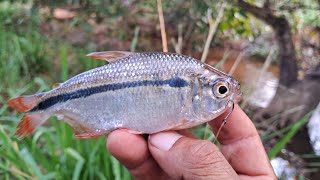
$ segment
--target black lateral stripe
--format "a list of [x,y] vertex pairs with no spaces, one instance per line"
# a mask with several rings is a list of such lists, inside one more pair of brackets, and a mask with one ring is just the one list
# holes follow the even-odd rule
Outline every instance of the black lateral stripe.
[[188,86],[189,84],[186,80],[179,78],[171,78],[173,79],[163,80],[148,80],[138,81],[119,83],[109,84],[95,87],[91,87],[86,89],[81,89],[68,93],[62,94],[55,96],[49,98],[39,103],[36,107],[29,111],[31,111],[44,110],[58,103],[65,102],[69,100],[88,97],[88,96],[99,93],[110,91],[114,91],[127,88],[130,88],[142,86],[159,86],[168,85],[171,87],[177,88],[184,87]]

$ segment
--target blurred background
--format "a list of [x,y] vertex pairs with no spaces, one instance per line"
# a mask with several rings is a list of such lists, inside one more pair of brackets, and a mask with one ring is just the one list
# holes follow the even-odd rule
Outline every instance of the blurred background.
[[[258,129],[265,147],[276,173],[280,179],[320,179],[320,173],[320,58],[320,0],[235,0],[223,1],[205,0],[201,1],[195,0],[162,0],[163,14],[167,39],[168,51],[188,55],[202,60],[232,75],[242,83],[243,99],[239,104],[249,115]],[[55,82],[62,82],[79,73],[106,64],[105,62],[88,59],[85,55],[94,51],[120,50],[133,51],[163,51],[157,6],[157,1],[123,0],[62,0],[52,1],[30,0],[0,0],[0,179],[131,179],[130,174],[108,152],[105,147],[105,137],[93,139],[75,139],[71,128],[54,117],[44,126],[37,129],[32,136],[20,141],[14,136],[15,128],[23,115],[9,108],[5,103],[8,99],[24,94],[33,94],[37,92],[48,91]],[[214,136],[206,125],[191,129],[199,138],[213,140]]]

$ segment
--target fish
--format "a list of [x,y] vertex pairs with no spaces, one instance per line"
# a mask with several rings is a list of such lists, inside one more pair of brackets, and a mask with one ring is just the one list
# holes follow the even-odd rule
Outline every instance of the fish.
[[163,131],[184,129],[196,126],[212,120],[222,114],[233,104],[238,102],[241,96],[240,85],[237,80],[225,73],[192,57],[173,53],[155,52],[104,51],[91,53],[86,56],[94,59],[108,61],[106,65],[81,73],[60,84],[56,84],[52,90],[31,95],[17,97],[6,102],[9,106],[25,114],[18,126],[15,134],[22,139],[30,135],[38,127],[46,122],[52,115],[72,126],[76,138],[91,138],[106,135],[116,129],[122,129],[134,134],[151,134]]

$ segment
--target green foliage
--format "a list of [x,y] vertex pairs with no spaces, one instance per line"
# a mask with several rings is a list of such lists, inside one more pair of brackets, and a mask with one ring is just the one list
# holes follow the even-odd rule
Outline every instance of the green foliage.
[[20,178],[24,177],[29,179],[33,178],[44,179],[69,179],[71,176],[73,180],[81,177],[81,179],[131,179],[126,169],[121,166],[113,157],[111,157],[105,148],[105,138],[85,140],[74,139],[72,136],[72,130],[66,125],[54,119],[51,122],[50,127],[40,127],[32,137],[26,139],[22,142],[13,137],[5,131],[12,132],[12,130],[8,127],[0,125],[1,148],[0,146],[0,174],[3,178],[5,176],[13,178],[13,177]]
[[[67,5],[81,7],[82,14],[73,19],[67,27],[71,28],[81,26],[87,32],[92,32],[91,26],[82,17],[84,13],[86,17],[95,17],[97,22],[110,18],[115,25],[119,16],[127,17],[132,15],[133,19],[143,17],[148,21],[157,21],[156,6],[156,1],[116,1],[112,0],[76,1],[63,0],[53,1],[17,1],[21,3],[0,0],[0,93],[0,179],[131,179],[130,174],[118,161],[111,156],[105,147],[105,138],[89,139],[75,139],[71,128],[54,118],[50,119],[47,126],[39,127],[32,136],[20,142],[14,135],[15,128],[23,115],[11,110],[5,103],[8,99],[23,94],[29,94],[37,92],[48,91],[55,81],[63,81],[80,72],[106,64],[102,61],[90,60],[83,55],[96,50],[96,46],[89,43],[80,47],[73,46],[64,41],[44,37],[39,31],[40,19],[36,10],[42,5],[47,5],[51,8]],[[162,1],[166,18],[167,27],[174,27],[181,23],[186,30],[188,24],[192,25],[192,35],[203,35],[197,39],[191,40],[192,48],[202,50],[208,29],[207,13],[209,8],[214,21],[219,2],[211,0],[199,1],[179,1]],[[250,15],[238,9],[228,5],[220,29],[224,37],[240,38],[254,38],[266,29],[260,21],[252,20]],[[274,157],[286,144],[300,127],[305,123],[305,118],[295,124],[265,138],[272,138],[280,134],[285,137],[269,152],[269,156]],[[128,35],[127,29],[121,29],[109,36],[115,36],[122,40],[131,39],[131,51],[138,50],[140,37],[144,35],[143,27],[129,27],[132,35]],[[193,129],[198,138],[213,140],[215,136],[206,125]],[[306,22],[318,26],[317,18],[318,12],[309,10],[305,15],[301,15]],[[137,15],[130,14],[128,5],[138,9]],[[216,66],[221,66],[228,59],[229,51]]]
[[[6,2],[2,2],[0,5],[0,21],[3,23],[0,23],[0,67],[0,76],[3,81],[0,86],[0,92],[6,88],[11,84],[17,82],[21,84],[20,77],[24,77],[28,80],[30,80],[30,74],[35,74],[44,72],[48,71],[51,64],[48,59],[48,55],[51,44],[45,42],[44,38],[36,31],[35,32],[36,27],[34,25],[35,21],[24,17],[28,14],[26,10],[15,4],[11,5]],[[16,22],[20,20],[23,22],[29,21],[30,25],[26,27],[24,26],[18,26]],[[19,15],[11,16],[15,11],[20,12]]]
[[320,18],[319,20],[320,12],[320,2],[318,1],[310,0],[306,0],[304,1],[303,1],[306,6],[311,7],[300,11],[299,15],[300,15],[307,25],[310,25],[314,27],[320,28]]
[[[37,18],[36,14],[28,16],[31,10],[17,3],[11,4],[6,1],[0,3],[0,76],[1,80],[0,87],[0,179],[115,179],[131,179],[130,175],[126,169],[115,159],[108,152],[105,147],[105,138],[89,139],[75,139],[71,128],[67,125],[59,121],[55,118],[51,118],[47,126],[39,127],[32,136],[21,141],[14,136],[15,128],[22,117],[21,114],[11,110],[5,103],[9,98],[16,97],[22,94],[26,94],[45,91],[49,90],[53,80],[61,81],[65,80],[76,73],[102,65],[105,62],[89,60],[84,55],[92,50],[90,47],[80,48],[74,48],[64,42],[54,41],[48,39],[39,34]],[[19,21],[24,22],[20,26],[16,26]],[[71,64],[77,64],[76,68],[71,68]],[[47,76],[50,76],[49,80],[43,79]],[[59,60],[55,63],[55,59]]]
[[286,144],[290,141],[300,128],[307,123],[309,119],[312,114],[312,112],[311,112],[307,114],[302,118],[293,124],[291,125],[287,128],[285,128],[285,131],[287,131],[287,135],[286,133],[282,138],[268,153],[269,160],[277,156],[284,147],[285,149]]
[[[220,27],[219,27],[221,32],[230,31],[231,35],[236,37],[237,38],[241,38],[239,37],[246,38],[254,38],[252,37],[259,35],[253,33],[258,33],[262,30],[260,29],[256,30],[252,28],[252,24],[251,23],[259,24],[259,22],[255,21],[250,22],[249,18],[253,18],[251,16],[242,10],[233,6],[229,5],[228,5],[225,11],[224,17],[225,21],[222,21]],[[257,27],[261,27],[259,26],[254,26]],[[258,31],[258,32],[255,31],[259,30]]]

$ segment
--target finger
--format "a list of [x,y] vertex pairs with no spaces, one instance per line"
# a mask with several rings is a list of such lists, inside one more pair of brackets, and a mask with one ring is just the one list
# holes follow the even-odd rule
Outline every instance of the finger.
[[119,130],[115,130],[109,134],[107,141],[107,147],[112,155],[117,159],[128,169],[135,179],[151,179],[155,177],[163,177],[164,175],[163,171],[160,168],[155,161],[151,156],[148,148],[146,140],[140,135],[136,135],[132,134]]
[[174,179],[235,179],[237,176],[235,172],[220,152],[216,146],[208,141],[199,140],[191,138],[186,137],[173,131],[169,132],[163,132],[152,135],[149,136],[149,148],[152,155],[157,162],[160,166],[168,175]]
[[[229,117],[226,124],[225,124],[220,133],[218,139],[221,144],[221,151],[234,169],[237,173],[245,175],[254,176],[262,176],[266,175],[274,177],[274,173],[261,141],[258,133],[254,125],[245,113],[241,109],[237,104]],[[215,134],[220,126],[224,118],[228,112],[227,112],[222,115],[209,123],[213,130]]]
[[[251,121],[238,105],[235,105],[235,107],[233,111],[228,118],[226,123],[220,132],[218,139],[221,144],[230,144],[237,141],[245,138],[254,136],[258,136],[257,130]],[[214,120],[209,122],[209,124],[211,127],[214,133],[218,133],[217,132],[222,123],[224,118],[226,117],[230,110],[229,108],[229,110]]]

